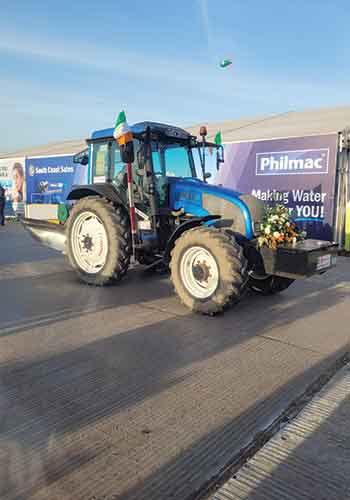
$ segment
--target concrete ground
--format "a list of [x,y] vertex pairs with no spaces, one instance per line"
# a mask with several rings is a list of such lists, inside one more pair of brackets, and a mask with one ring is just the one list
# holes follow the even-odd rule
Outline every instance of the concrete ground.
[[288,424],[278,433],[226,483],[212,496],[212,500],[263,500],[267,499],[300,500],[309,499],[350,500],[350,430],[349,425],[350,403],[350,364],[340,370],[327,385],[306,407],[294,421]]
[[134,269],[119,287],[98,289],[81,284],[59,255],[40,247],[25,234],[18,224],[9,224],[0,230],[0,500],[116,500],[184,500],[193,495],[263,429],[341,355],[349,350],[350,292],[350,260],[340,259],[337,269],[325,275],[297,283],[281,295],[274,297],[248,296],[237,306],[222,316],[211,318],[192,315],[179,302],[173,293],[167,277],[147,274]]

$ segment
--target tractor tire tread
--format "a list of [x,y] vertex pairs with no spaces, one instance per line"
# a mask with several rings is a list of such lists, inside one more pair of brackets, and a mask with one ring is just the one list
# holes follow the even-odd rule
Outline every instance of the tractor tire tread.
[[[246,283],[247,263],[243,253],[243,250],[232,236],[217,228],[200,226],[189,230],[182,234],[176,242],[171,254],[170,268],[171,272],[171,280],[176,292],[185,306],[189,307],[192,311],[210,315],[218,314],[232,304],[238,302]],[[180,255],[186,248],[186,246],[190,247],[191,243],[209,247],[211,251],[217,258],[220,276],[223,272],[226,281],[220,280],[218,288],[210,298],[206,299],[197,299],[190,295],[182,284],[178,271]]]
[[[66,252],[70,263],[83,281],[92,286],[105,286],[114,284],[120,280],[126,273],[130,263],[131,251],[131,236],[128,216],[125,210],[122,206],[113,204],[110,200],[97,196],[88,196],[78,201],[70,211],[70,215],[67,221],[67,227]],[[103,218],[107,223],[105,226],[109,243],[109,247],[107,261],[101,272],[94,274],[89,274],[80,269],[75,260],[71,248],[69,235],[75,216],[84,209],[95,211],[99,217]]]

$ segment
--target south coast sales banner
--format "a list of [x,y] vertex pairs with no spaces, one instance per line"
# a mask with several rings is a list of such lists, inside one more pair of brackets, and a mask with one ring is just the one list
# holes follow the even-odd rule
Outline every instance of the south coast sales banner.
[[65,202],[73,184],[86,184],[87,180],[87,167],[79,164],[73,163],[73,155],[62,156],[35,158],[26,158],[27,198],[27,204],[57,204]]
[[10,158],[8,159],[0,159],[0,183],[5,190],[5,200],[6,198],[5,211],[5,215],[13,215],[16,213],[22,213],[24,210],[24,203],[26,200],[25,177],[25,158]]
[[337,145],[337,134],[329,135],[259,141],[230,144],[225,144],[225,162],[213,179],[214,183],[223,185],[243,193],[251,194],[267,203],[278,202],[293,210],[293,217],[299,227],[307,231],[308,237],[331,240],[333,235],[332,229],[334,209]]

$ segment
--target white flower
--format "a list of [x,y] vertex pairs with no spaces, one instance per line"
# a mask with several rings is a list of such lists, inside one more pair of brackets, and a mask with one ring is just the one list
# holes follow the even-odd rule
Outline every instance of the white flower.
[[271,226],[269,225],[268,224],[265,228],[264,233],[265,231],[265,234],[269,235],[271,232]]
[[280,233],[277,231],[276,230],[273,234],[274,239],[275,238],[279,238],[280,237]]
[[265,242],[265,238],[260,236],[258,239],[259,246],[262,246]]

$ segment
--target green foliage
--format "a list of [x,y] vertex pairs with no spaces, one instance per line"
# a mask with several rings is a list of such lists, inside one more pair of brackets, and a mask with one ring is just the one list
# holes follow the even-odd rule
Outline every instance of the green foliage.
[[292,222],[291,215],[291,210],[285,206],[280,204],[266,207],[265,212],[261,226],[261,235],[258,239],[259,246],[267,245],[270,248],[275,249],[280,245],[295,245],[297,241],[303,240],[306,236],[305,232],[299,230],[294,222]]

